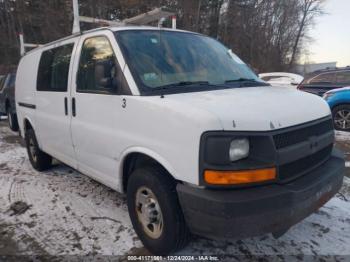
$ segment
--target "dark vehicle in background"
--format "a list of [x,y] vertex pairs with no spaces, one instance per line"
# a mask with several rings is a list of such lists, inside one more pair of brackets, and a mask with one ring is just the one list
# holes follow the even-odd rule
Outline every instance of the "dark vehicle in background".
[[304,80],[298,87],[299,90],[315,94],[319,96],[323,96],[325,92],[335,89],[350,86],[350,66],[342,68],[330,68],[322,70],[316,71],[306,76]]
[[18,125],[16,112],[15,99],[15,78],[16,78],[15,74],[7,74],[6,76],[1,79],[0,80],[0,114],[6,115],[8,116],[8,120],[9,126],[10,127],[12,131],[18,131]]

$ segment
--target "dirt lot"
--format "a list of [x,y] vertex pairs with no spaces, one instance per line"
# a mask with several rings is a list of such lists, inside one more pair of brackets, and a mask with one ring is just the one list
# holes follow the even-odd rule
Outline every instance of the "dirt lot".
[[[23,259],[30,255],[56,256],[56,259],[80,258],[84,255],[101,256],[102,260],[123,258],[127,255],[148,255],[133,230],[129,219],[125,200],[123,196],[63,165],[58,164],[49,171],[42,173],[35,172],[30,165],[25,149],[21,146],[20,139],[7,128],[6,124],[3,120],[0,124],[0,256],[12,256],[16,255]],[[347,261],[350,257],[350,178],[345,178],[344,185],[341,192],[316,213],[292,228],[287,234],[276,240],[270,235],[263,236],[249,239],[224,242],[195,238],[186,249],[177,255],[226,255],[226,260],[235,260],[250,259],[256,256],[263,257],[273,256],[279,260],[284,260],[294,255],[295,260],[301,260],[315,255],[328,256],[340,255],[337,259]],[[337,146],[345,150],[348,163],[347,176],[350,177],[350,134],[342,133],[337,133]],[[0,258],[1,262],[12,257]]]

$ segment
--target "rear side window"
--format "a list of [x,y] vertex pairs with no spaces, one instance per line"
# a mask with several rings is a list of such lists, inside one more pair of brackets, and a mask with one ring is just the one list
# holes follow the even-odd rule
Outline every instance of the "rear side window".
[[335,81],[335,73],[323,73],[325,74],[321,74],[315,77],[309,81],[310,84],[319,83],[334,83]]
[[41,91],[66,92],[68,83],[69,68],[71,57],[72,52],[74,44],[69,44],[45,51],[42,54],[40,61],[37,80],[37,90]]
[[342,72],[338,72],[337,75],[337,83],[340,84],[350,85],[350,71],[344,71]]

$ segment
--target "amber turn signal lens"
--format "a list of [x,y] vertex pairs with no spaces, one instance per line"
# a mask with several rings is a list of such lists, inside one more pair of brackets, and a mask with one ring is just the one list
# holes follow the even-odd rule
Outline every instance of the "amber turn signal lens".
[[218,171],[206,170],[204,174],[204,179],[208,184],[219,185],[234,185],[254,183],[267,181],[276,179],[276,168],[268,168],[266,169],[251,170],[231,171]]

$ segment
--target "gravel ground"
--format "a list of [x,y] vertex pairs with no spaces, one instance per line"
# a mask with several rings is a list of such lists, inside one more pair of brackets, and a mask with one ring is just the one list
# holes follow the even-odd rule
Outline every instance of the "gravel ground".
[[[68,258],[83,258],[83,256],[101,256],[101,260],[112,259],[125,260],[127,255],[149,255],[140,242],[131,225],[128,215],[125,197],[77,172],[68,167],[58,163],[49,171],[41,173],[37,172],[32,168],[19,138],[7,128],[6,122],[2,121],[0,125],[0,256],[8,256],[0,259],[10,259],[12,255],[25,260],[29,255],[52,256],[62,261]],[[297,260],[318,256],[335,259],[333,256],[338,255],[337,260],[350,261],[350,179],[346,177],[341,192],[317,212],[289,230],[286,234],[279,239],[275,239],[270,235],[247,239],[225,242],[194,238],[187,248],[176,255],[225,255],[226,260],[249,260],[257,256],[265,258],[271,256],[281,261],[292,257]],[[337,132],[337,146],[345,151],[349,167],[350,155],[350,134]],[[350,172],[348,167],[346,176],[350,177]]]

